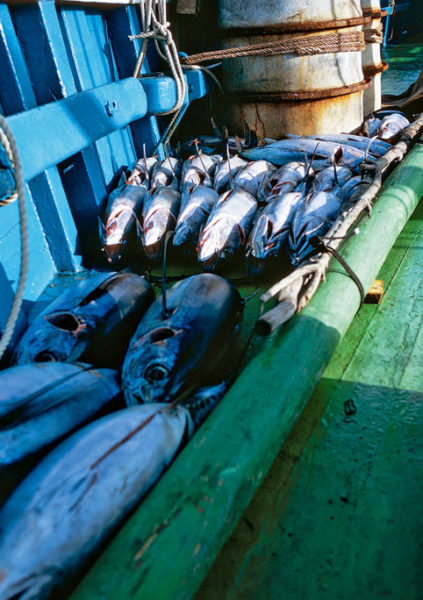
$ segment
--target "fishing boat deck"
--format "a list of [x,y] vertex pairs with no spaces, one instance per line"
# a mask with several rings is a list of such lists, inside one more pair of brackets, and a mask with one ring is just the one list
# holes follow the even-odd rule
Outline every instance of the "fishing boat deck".
[[[345,600],[360,597],[367,600],[386,597],[407,600],[420,599],[423,580],[423,553],[422,548],[423,514],[419,506],[423,491],[422,469],[423,445],[420,433],[423,421],[423,206],[421,201],[389,254],[378,276],[384,282],[385,294],[380,304],[365,304],[344,336],[300,418],[282,448],[272,468],[218,557],[195,597],[199,600],[267,598]],[[422,39],[387,49],[390,68],[383,78],[384,93],[399,93],[415,80],[423,64]]]
[[217,599],[281,598],[292,599],[304,598],[347,599],[358,597],[370,600],[386,597],[408,600],[420,598],[423,581],[423,554],[421,546],[423,523],[420,501],[423,494],[422,462],[423,444],[420,433],[423,420],[423,330],[422,324],[423,280],[423,206],[421,202],[389,255],[378,277],[384,281],[386,293],[380,305],[366,304],[356,317],[322,377],[310,401],[279,454],[271,470],[214,565],[196,596],[198,600]]

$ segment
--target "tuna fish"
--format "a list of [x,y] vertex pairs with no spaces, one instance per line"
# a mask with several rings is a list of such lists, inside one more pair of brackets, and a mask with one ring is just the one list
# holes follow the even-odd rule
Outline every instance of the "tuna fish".
[[162,185],[152,190],[146,195],[143,208],[142,229],[142,241],[145,253],[150,260],[159,260],[162,254],[166,232],[174,229],[178,216],[180,204],[180,195],[178,191],[172,187]]
[[153,190],[160,186],[169,186],[176,190],[179,190],[179,179],[181,172],[181,164],[178,159],[171,157],[166,158],[166,159],[155,164],[151,175],[150,188]]
[[280,252],[289,234],[292,222],[296,211],[299,205],[304,198],[300,192],[290,192],[281,194],[275,198],[261,210],[251,232],[247,245],[247,252],[249,271],[254,274],[261,271],[265,265],[264,261],[271,257],[276,257]]
[[350,169],[346,167],[336,166],[331,166],[319,172],[315,177],[313,183],[313,192],[325,192],[334,191],[335,193],[352,177],[352,173]]
[[50,304],[32,322],[18,343],[14,352],[13,360],[17,363],[56,361],[70,362],[78,360],[82,360],[98,366],[120,367],[131,337],[142,315],[154,299],[152,288],[144,277],[128,273],[104,273],[77,283]]
[[191,194],[183,194],[182,197],[180,214],[177,221],[175,233],[173,240],[174,246],[182,246],[188,242],[195,247],[198,241],[200,230],[207,220],[213,207],[219,198],[218,193],[210,187],[202,186],[196,186]]
[[216,169],[214,177],[214,181],[213,186],[216,191],[220,194],[224,193],[228,189],[230,182],[231,176],[234,178],[237,173],[247,165],[247,161],[239,156],[235,155],[228,160],[224,160]]
[[268,174],[264,178],[258,192],[258,197],[259,201],[269,202],[283,194],[294,191],[299,184],[303,181],[308,173],[307,167],[304,162],[291,162]]
[[383,140],[392,144],[396,143],[400,138],[404,128],[410,124],[407,118],[402,115],[398,113],[394,113],[384,117],[380,125],[378,132],[378,137]]
[[[364,159],[365,151],[343,144],[338,144],[334,142],[316,142],[316,140],[308,138],[295,138],[293,139],[286,139],[271,143],[267,145],[243,151],[242,156],[251,160],[259,160],[263,159],[268,161],[275,165],[282,166],[289,162],[296,161],[300,162],[304,161],[304,155],[310,162],[314,156],[312,165],[316,172],[331,165],[334,153],[340,148],[342,149],[342,155],[338,163],[342,166],[346,166],[353,170],[359,168]],[[376,159],[372,156],[368,156],[368,161],[373,163]],[[317,152],[316,149],[316,143],[318,143]]]
[[369,116],[365,121],[362,127],[362,131],[363,135],[370,138],[376,135],[377,135],[382,119],[373,116]]
[[183,164],[180,187],[182,194],[186,191],[191,192],[195,187],[200,185],[209,187],[213,187],[213,176],[217,166],[221,160],[221,155],[205,155],[201,154],[189,157]]
[[235,252],[243,248],[247,240],[258,205],[254,197],[246,191],[238,189],[224,193],[215,205],[208,219],[200,238],[197,250],[199,262],[205,270],[214,270],[217,266],[230,259]]
[[246,166],[237,173],[233,182],[234,189],[239,188],[246,191],[253,196],[257,197],[259,189],[263,182],[263,180],[275,171],[277,168],[265,160],[250,161]]
[[315,250],[312,240],[317,237],[325,235],[336,220],[341,204],[340,198],[335,194],[331,192],[318,192],[309,194],[297,211],[294,217],[292,228],[288,240],[288,254],[292,264],[295,266],[299,265],[303,260],[315,252]]
[[0,599],[5,600],[28,600],[63,597],[66,588],[81,568],[111,535],[157,480],[194,430],[188,411],[183,407],[172,408],[154,404],[125,409],[107,416],[79,430],[53,450],[18,487],[0,512],[0,525],[2,532],[0,547]]
[[147,402],[170,402],[176,399],[188,399],[201,388],[217,385],[229,379],[237,365],[234,355],[236,338],[241,326],[243,303],[238,291],[230,282],[216,275],[204,273],[192,276],[174,285],[167,293],[167,314],[163,314],[161,299],[156,300],[145,315],[132,339],[123,365],[122,376],[123,389],[128,405]]
[[358,200],[361,196],[369,187],[369,182],[363,180],[361,176],[355,176],[347,181],[342,187],[340,192],[340,196],[343,203],[348,205],[352,204]]
[[133,168],[132,174],[128,177],[128,183],[134,185],[145,185],[149,187],[150,182],[153,169],[157,162],[157,159],[154,157],[149,157],[145,159],[139,159],[135,164]]
[[0,453],[1,495],[8,493],[27,468],[33,466],[34,459],[39,459],[40,452],[46,450],[52,445],[105,410],[113,409],[120,394],[119,376],[117,371],[106,369],[97,370],[88,365],[60,363],[41,363],[11,367],[0,372]]
[[100,224],[100,237],[103,251],[108,262],[113,265],[119,264],[122,260],[129,241],[136,236],[144,199],[147,189],[147,185],[133,185],[125,183],[112,192],[109,196],[103,220]]
[[385,154],[390,147],[390,144],[375,138],[369,145],[369,140],[367,137],[350,134],[326,134],[324,135],[307,136],[305,139],[310,139],[322,142],[331,142],[342,145],[350,146],[364,152],[368,149],[369,154],[375,158],[379,158]]

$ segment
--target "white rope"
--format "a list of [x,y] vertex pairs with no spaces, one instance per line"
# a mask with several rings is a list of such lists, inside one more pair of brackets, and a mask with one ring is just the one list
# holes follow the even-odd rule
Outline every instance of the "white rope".
[[130,39],[143,39],[143,43],[137,61],[133,77],[139,77],[146,53],[149,40],[154,40],[155,46],[158,53],[169,65],[176,84],[177,96],[175,105],[169,110],[160,114],[165,115],[176,113],[171,121],[176,121],[184,103],[186,92],[186,84],[184,75],[181,66],[178,52],[170,30],[170,24],[167,20],[166,4],[166,0],[140,0],[140,7],[141,19],[143,31],[139,35],[130,36]]
[[7,139],[5,146],[9,155],[9,151],[14,169],[14,175],[18,200],[20,219],[21,253],[21,262],[18,286],[4,330],[0,338],[0,359],[2,358],[7,349],[12,336],[19,316],[28,272],[29,255],[28,238],[28,231],[24,182],[21,163],[15,138],[4,117],[0,114],[0,131],[2,131],[2,137]]
[[[4,148],[6,152],[11,163],[12,168],[15,169],[14,157],[9,139],[2,127],[0,125],[0,143]],[[0,206],[5,206],[17,200],[18,196],[18,193],[15,186],[15,191],[9,196],[7,198],[0,201]]]

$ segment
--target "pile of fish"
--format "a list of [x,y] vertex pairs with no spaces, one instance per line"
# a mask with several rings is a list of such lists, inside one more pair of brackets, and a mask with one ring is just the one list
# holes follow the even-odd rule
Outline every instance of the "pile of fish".
[[227,265],[239,265],[244,255],[250,276],[261,272],[269,262],[282,254],[287,254],[294,268],[316,251],[313,239],[326,233],[344,208],[359,198],[365,189],[362,179],[365,169],[386,153],[408,122],[401,114],[387,114],[383,118],[371,117],[363,126],[363,135],[341,134],[302,137],[290,135],[279,141],[268,140],[266,145],[247,149],[241,147],[239,153],[231,156],[227,145],[227,156],[208,153],[211,146],[206,144],[204,153],[196,140],[197,152],[183,162],[171,157],[156,162],[150,158],[137,163],[127,181],[110,195],[101,229],[102,248],[111,264],[119,264],[130,239],[137,241],[140,251],[150,260],[161,260],[167,232],[174,232],[173,245],[183,256],[197,256],[199,264],[206,271],[224,272]]
[[127,273],[107,273],[95,275],[74,285],[48,306],[33,320],[15,348],[13,359],[17,364],[0,372],[0,466],[4,506],[0,510],[0,596],[1,600],[62,597],[74,577],[152,486],[225,393],[243,351],[240,339],[244,303],[238,291],[229,281],[215,274],[200,273],[177,283],[156,299],[150,284],[143,276]]
[[[181,280],[156,298],[151,284],[145,277],[124,271],[93,275],[71,287],[32,320],[13,351],[12,366],[0,372],[0,468],[3,478],[0,518],[0,600],[27,600],[62,597],[75,577],[152,486],[228,389],[244,349],[241,335],[244,301],[234,285],[216,273],[200,273]],[[240,148],[242,156],[198,151],[186,160],[145,158],[137,162],[128,178],[110,195],[100,229],[103,249],[110,265],[120,264],[131,240],[141,242],[144,256],[153,261],[161,259],[170,231],[174,232],[172,245],[182,254],[196,256],[205,271],[215,271],[245,254],[250,273],[258,273],[271,261],[286,251],[294,267],[315,251],[314,238],[323,237],[342,209],[355,201],[363,192],[362,170],[385,153],[407,123],[389,114],[377,126],[377,137],[342,135],[292,137],[253,148]],[[364,133],[373,136],[376,116],[366,124]]]

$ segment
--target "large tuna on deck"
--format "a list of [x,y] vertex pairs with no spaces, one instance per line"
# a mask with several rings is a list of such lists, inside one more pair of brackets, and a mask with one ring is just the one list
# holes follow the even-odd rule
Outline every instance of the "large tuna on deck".
[[174,285],[167,294],[166,314],[163,314],[162,299],[156,300],[144,316],[132,340],[123,365],[122,382],[127,403],[171,401],[181,397],[188,398],[201,387],[218,384],[230,377],[236,367],[235,346],[236,337],[241,325],[243,305],[239,292],[230,282],[214,274],[199,274],[188,278]]
[[182,407],[171,408],[160,405],[149,405],[129,408],[100,419],[76,433],[51,452],[21,484],[0,512],[0,525],[2,532],[0,547],[0,599],[5,600],[30,600],[63,597],[63,588],[137,504],[172,460],[183,443],[192,434],[193,426],[188,411]]
[[154,298],[151,286],[144,277],[127,273],[115,274],[105,273],[80,282],[70,288],[62,295],[50,304],[41,314],[36,317],[17,345],[14,356],[15,361],[19,364],[52,360],[56,361],[71,362],[80,359],[96,366],[120,367],[130,339],[141,317]]
[[0,468],[1,484],[0,495],[4,498],[34,463],[41,453],[65,436],[86,423],[103,411],[115,408],[115,402],[120,394],[119,377],[117,371],[106,369],[95,369],[87,365],[50,362],[15,366],[0,372]]

